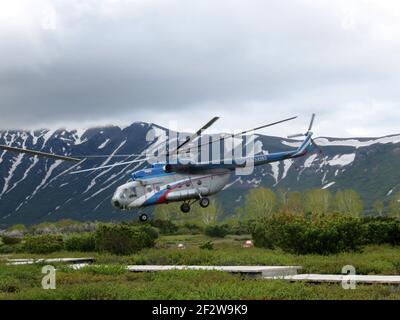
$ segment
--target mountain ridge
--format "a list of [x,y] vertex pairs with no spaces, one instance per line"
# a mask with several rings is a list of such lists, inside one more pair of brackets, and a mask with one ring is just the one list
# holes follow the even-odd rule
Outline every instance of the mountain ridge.
[[[307,188],[324,188],[334,191],[340,188],[353,188],[361,194],[368,208],[377,199],[386,200],[399,189],[400,174],[392,169],[400,165],[400,133],[379,137],[346,138],[318,137],[316,141],[323,153],[314,147],[309,154],[302,158],[275,163],[255,168],[253,174],[247,177],[233,177],[229,186],[217,196],[228,215],[238,206],[242,204],[244,193],[257,186],[270,187],[274,189],[297,190],[301,191]],[[2,151],[0,155],[0,224],[26,223],[30,224],[42,221],[69,218],[81,220],[110,220],[131,219],[135,216],[131,213],[122,213],[113,209],[109,201],[115,188],[127,180],[129,174],[142,166],[133,164],[123,168],[113,168],[81,175],[72,175],[66,174],[72,165],[57,161]],[[152,144],[145,139],[150,129],[154,129],[160,134],[167,129],[152,123],[137,121],[123,128],[114,125],[98,126],[85,129],[72,129],[4,130],[0,131],[0,143],[70,156],[97,155],[136,154],[147,150]],[[286,138],[257,134],[256,142],[263,152],[272,152],[285,150],[297,146],[299,142]],[[88,159],[82,164],[74,165],[76,169],[111,164],[125,158],[114,159],[107,157],[96,159]]]

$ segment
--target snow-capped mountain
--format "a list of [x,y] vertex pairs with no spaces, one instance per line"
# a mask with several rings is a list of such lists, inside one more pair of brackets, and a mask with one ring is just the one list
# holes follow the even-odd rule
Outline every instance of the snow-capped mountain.
[[[16,130],[0,131],[0,144],[6,144],[65,155],[101,155],[106,157],[92,157],[79,164],[75,164],[0,151],[0,224],[23,223],[27,224],[64,218],[83,220],[116,220],[133,218],[133,214],[120,212],[113,209],[110,203],[110,199],[116,187],[130,178],[128,174],[148,164],[135,163],[124,167],[109,168],[105,170],[73,175],[69,174],[68,170],[111,164],[115,162],[134,158],[126,156],[116,158],[111,156],[143,153],[155,145],[145,139],[150,129],[155,129],[158,134],[166,129],[147,123],[136,122],[125,128],[115,126],[92,128],[85,130],[50,130],[22,131]],[[228,213],[236,206],[241,205],[244,193],[252,187],[265,186],[277,189],[298,190],[309,188],[328,188],[334,191],[339,188],[353,188],[361,194],[367,206],[377,199],[386,200],[393,192],[400,191],[400,173],[397,169],[400,164],[400,135],[378,138],[343,139],[333,138],[321,138],[316,141],[322,150],[315,148],[306,157],[257,167],[250,176],[233,176],[231,183],[217,196]],[[282,151],[298,146],[298,142],[283,138],[258,135],[257,140],[257,148],[264,152]]]

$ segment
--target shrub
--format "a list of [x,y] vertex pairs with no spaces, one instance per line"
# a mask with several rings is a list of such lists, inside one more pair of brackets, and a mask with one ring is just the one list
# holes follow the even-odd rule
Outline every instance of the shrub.
[[60,230],[53,224],[55,223],[46,222],[42,222],[42,223],[35,225],[31,226],[30,231],[31,233],[35,235],[50,234],[55,234],[60,233]]
[[278,247],[286,251],[298,254],[329,254],[348,251],[356,251],[360,249],[363,243],[364,237],[364,229],[360,220],[354,217],[337,214],[312,214],[308,217],[292,214],[284,213],[280,213],[258,221],[254,226],[252,233],[255,245],[259,247],[273,248]]
[[27,229],[25,225],[23,224],[16,224],[12,226],[7,229],[8,232],[19,231],[23,233],[26,233],[27,231]]
[[0,278],[0,292],[9,293],[14,293],[20,291],[21,287],[21,286],[20,282],[16,279],[6,277],[4,278]]
[[229,232],[229,226],[225,224],[220,224],[222,225],[213,225],[207,226],[205,230],[205,234],[209,236],[214,237],[224,238]]
[[10,245],[1,245],[0,248],[0,254],[6,254],[13,253],[14,251],[14,246]]
[[20,243],[22,239],[21,238],[7,235],[3,235],[1,238],[4,245],[14,245]]
[[196,224],[190,223],[186,223],[179,227],[178,233],[181,234],[189,234],[194,235],[203,233],[204,231],[202,227]]
[[137,227],[143,234],[142,242],[142,246],[145,248],[150,248],[154,246],[155,242],[159,235],[157,229],[154,228],[149,225],[145,225]]
[[158,228],[161,234],[173,234],[177,232],[178,231],[178,227],[172,222],[169,220],[165,220],[158,219],[150,221],[150,224],[154,227]]
[[237,223],[228,224],[229,228],[229,234],[237,235],[241,235],[250,234],[251,232],[251,221],[247,220],[245,221],[241,221]]
[[61,236],[51,235],[43,235],[37,236],[27,237],[23,246],[25,251],[31,253],[42,253],[40,254],[50,253],[62,250],[64,246],[63,245],[63,240]]
[[214,243],[212,241],[208,241],[199,246],[200,249],[211,250],[213,250],[214,246]]
[[364,219],[365,237],[365,244],[382,244],[387,243],[393,245],[400,245],[400,221],[394,218],[386,217],[377,217],[373,218],[368,218]]
[[153,246],[158,235],[157,231],[153,228],[149,226],[132,226],[124,224],[120,224],[118,225],[103,225],[99,226],[96,232],[96,249],[101,252],[106,251],[115,254],[119,254],[121,255],[135,253],[144,248]]
[[85,234],[75,235],[70,237],[65,240],[64,243],[65,249],[68,251],[73,251],[90,252],[95,251],[96,247],[95,234],[93,233],[83,233]]

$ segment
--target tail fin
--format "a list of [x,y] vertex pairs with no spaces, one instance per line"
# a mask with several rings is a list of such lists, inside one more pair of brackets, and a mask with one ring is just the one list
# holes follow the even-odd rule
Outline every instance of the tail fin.
[[294,155],[296,157],[301,156],[307,153],[308,152],[308,148],[312,145],[313,141],[312,138],[313,132],[311,131],[314,123],[315,118],[315,114],[313,112],[311,119],[307,132],[303,134],[299,134],[288,136],[288,138],[295,138],[299,137],[304,136],[306,137],[302,144],[298,147]]

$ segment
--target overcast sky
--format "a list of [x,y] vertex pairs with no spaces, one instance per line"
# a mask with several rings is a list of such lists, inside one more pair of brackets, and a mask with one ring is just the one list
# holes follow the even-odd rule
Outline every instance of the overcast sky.
[[196,129],[214,115],[222,116],[214,130],[246,129],[294,115],[300,116],[293,123],[265,130],[261,133],[283,135],[304,131],[311,113],[317,112],[315,131],[317,135],[344,136],[377,136],[400,132],[400,2],[395,0],[337,0],[333,1],[291,0],[213,0],[13,0],[0,3],[0,129],[13,128],[65,127],[69,128],[107,124],[125,125],[135,121],[145,121],[167,126],[170,121],[177,121],[180,130]]

